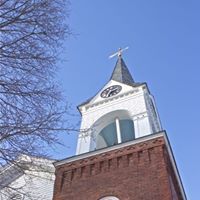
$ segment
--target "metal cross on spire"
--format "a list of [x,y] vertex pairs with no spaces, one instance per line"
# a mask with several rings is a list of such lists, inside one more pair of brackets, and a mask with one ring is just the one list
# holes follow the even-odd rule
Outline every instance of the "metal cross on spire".
[[126,48],[121,49],[123,48],[119,48],[119,50],[113,54],[108,57],[111,58],[112,58],[116,56],[121,57],[122,56],[122,52],[128,49],[130,47],[124,47]]

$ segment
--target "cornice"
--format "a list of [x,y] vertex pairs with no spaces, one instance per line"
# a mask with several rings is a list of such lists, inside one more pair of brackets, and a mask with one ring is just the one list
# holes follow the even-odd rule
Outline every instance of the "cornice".
[[156,133],[146,136],[138,138],[134,140],[128,142],[122,143],[109,147],[93,151],[81,154],[64,159],[53,163],[55,167],[57,167],[61,165],[76,161],[88,158],[94,156],[107,153],[114,150],[119,150],[124,147],[133,146],[131,145],[137,144],[154,139],[161,137],[165,137],[166,134],[165,131],[161,131],[163,132]]

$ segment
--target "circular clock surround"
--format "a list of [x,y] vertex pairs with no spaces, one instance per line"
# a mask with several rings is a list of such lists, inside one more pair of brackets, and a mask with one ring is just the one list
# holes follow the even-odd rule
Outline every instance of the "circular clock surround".
[[102,91],[101,96],[103,98],[108,98],[117,94],[122,90],[122,86],[118,85],[113,85],[109,87]]

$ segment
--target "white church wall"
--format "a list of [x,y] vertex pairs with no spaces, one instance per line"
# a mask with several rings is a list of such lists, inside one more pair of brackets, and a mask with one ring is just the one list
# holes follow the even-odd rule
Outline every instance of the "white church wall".
[[133,118],[135,130],[135,137],[137,138],[145,136],[151,134],[149,133],[153,133],[152,132],[148,116],[145,114],[146,115],[142,115],[136,118],[136,117]]
[[144,95],[147,109],[149,117],[150,123],[151,128],[153,133],[158,132],[162,130],[161,124],[157,110],[155,103],[154,97],[145,90]]
[[[54,167],[52,163],[54,161],[50,160],[37,158],[34,158],[34,161],[32,166],[30,166],[31,169],[25,171],[25,173],[19,177],[18,177],[6,187],[0,190],[0,200],[9,200],[13,199],[22,200],[52,200],[53,195],[54,179],[55,181],[54,172]],[[37,168],[34,167],[37,165]]]

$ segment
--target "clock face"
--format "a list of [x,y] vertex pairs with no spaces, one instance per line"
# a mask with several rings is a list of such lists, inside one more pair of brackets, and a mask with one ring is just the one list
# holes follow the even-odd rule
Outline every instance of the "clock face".
[[101,93],[101,97],[103,98],[107,98],[115,95],[119,93],[122,89],[123,88],[119,85],[115,85],[111,86],[107,88]]

